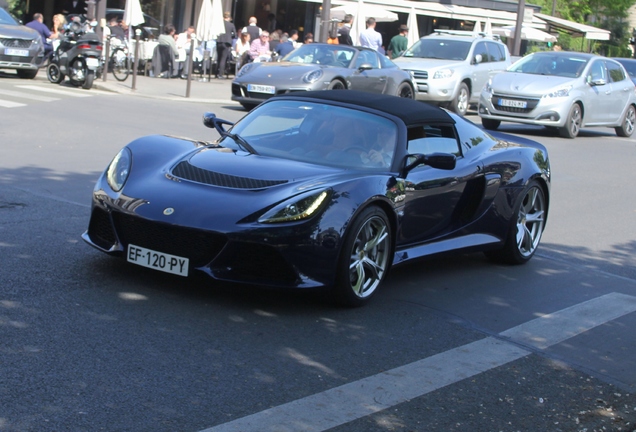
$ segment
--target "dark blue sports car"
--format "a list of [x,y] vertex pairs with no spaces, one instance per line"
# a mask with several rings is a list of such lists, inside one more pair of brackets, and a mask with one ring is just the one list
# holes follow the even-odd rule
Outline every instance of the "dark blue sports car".
[[392,265],[445,252],[483,250],[493,259],[521,265],[534,255],[546,223],[549,202],[550,172],[547,150],[539,143],[498,135],[497,139],[468,121],[437,107],[402,98],[352,91],[319,91],[272,98],[233,124],[206,113],[203,124],[216,128],[222,137],[213,143],[165,136],[150,136],[133,141],[119,152],[98,181],[93,194],[91,219],[83,240],[105,253],[122,256],[130,263],[181,276],[203,271],[214,279],[282,287],[329,287],[340,302],[354,307],[366,303],[377,290]]

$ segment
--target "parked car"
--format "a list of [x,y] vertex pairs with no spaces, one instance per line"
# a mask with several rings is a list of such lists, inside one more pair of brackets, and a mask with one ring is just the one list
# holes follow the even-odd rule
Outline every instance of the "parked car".
[[506,69],[511,63],[509,51],[496,35],[488,35],[484,33],[474,34],[470,32],[436,30],[433,34],[423,37],[393,62],[413,75],[416,86],[418,100],[434,103],[447,107],[460,115],[465,115],[470,105],[476,105],[479,101],[480,92],[488,80],[495,74]]
[[613,58],[613,60],[617,61],[622,64],[629,76],[632,81],[636,86],[636,59],[630,58]]
[[502,121],[516,122],[558,128],[562,137],[575,138],[583,126],[602,126],[613,127],[619,136],[628,137],[633,134],[636,120],[636,88],[621,64],[613,60],[598,55],[573,52],[559,52],[552,51],[532,53],[514,64],[504,73],[499,74],[492,78],[482,92],[478,111],[484,127],[488,129],[497,129]]
[[36,31],[23,25],[8,12],[4,9],[0,8],[0,69],[11,69],[16,71],[17,75],[21,78],[25,78],[32,79],[36,77],[38,70],[44,59],[44,46],[40,34]]
[[[143,40],[152,39],[157,39],[161,33],[162,27],[160,22],[155,18],[151,16],[144,13],[144,23],[138,26],[132,27],[135,29],[141,29],[142,33],[140,37],[142,41]],[[119,20],[123,20],[125,10],[121,9],[115,9],[108,8],[106,11],[106,19],[108,23],[113,17]]]
[[255,62],[244,65],[238,73],[232,84],[232,100],[238,101],[245,109],[250,109],[272,96],[314,90],[358,90],[376,93],[394,95],[411,99],[416,96],[410,74],[400,69],[387,58],[368,48],[316,43],[303,45],[286,56],[279,62]]
[[392,96],[353,91],[301,92],[269,99],[234,124],[207,113],[203,123],[216,129],[222,137],[214,142],[163,136],[151,136],[135,140],[123,148],[108,166],[94,188],[90,221],[82,238],[104,253],[122,257],[132,264],[185,277],[197,272],[218,280],[291,288],[329,287],[338,301],[354,307],[366,303],[377,291],[392,265],[450,251],[486,251],[491,258],[517,264],[528,262],[536,251],[547,220],[551,171],[547,151],[541,144],[499,133],[496,139],[464,118],[430,105]]

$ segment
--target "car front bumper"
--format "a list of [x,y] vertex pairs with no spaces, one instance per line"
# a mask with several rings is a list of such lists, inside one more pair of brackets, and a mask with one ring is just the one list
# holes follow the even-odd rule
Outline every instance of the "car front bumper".
[[529,97],[517,95],[506,95],[482,91],[480,98],[478,110],[479,116],[487,119],[555,127],[564,127],[566,120],[573,102],[568,98],[551,98]]

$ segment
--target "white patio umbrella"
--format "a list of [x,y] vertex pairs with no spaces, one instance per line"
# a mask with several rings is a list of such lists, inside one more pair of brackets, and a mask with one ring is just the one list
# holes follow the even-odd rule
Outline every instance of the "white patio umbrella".
[[217,36],[225,32],[221,0],[203,0],[197,21],[196,28],[196,33],[198,38],[203,41],[215,40]]
[[407,22],[407,26],[409,29],[407,36],[408,44],[409,48],[416,43],[419,39],[419,32],[417,20],[417,15],[414,8],[411,8],[408,18]]
[[139,25],[144,23],[145,19],[141,8],[139,0],[126,0],[125,8],[123,18],[124,23],[130,27]]
[[484,29],[484,33],[488,34],[492,34],[492,24],[490,18],[491,17],[488,17],[485,24]]
[[477,20],[474,25],[473,29],[473,33],[476,34],[482,32],[481,25],[481,21],[479,20]]
[[134,37],[134,33],[133,26],[137,26],[143,24],[145,20],[140,4],[139,0],[126,0],[125,8],[123,18],[124,23],[128,26],[129,40],[132,41]]
[[[526,26],[522,26],[521,35],[521,39],[525,40],[543,42],[557,42],[557,37],[541,30],[532,27]],[[498,34],[505,37],[514,37],[515,31],[515,26],[506,26],[504,27],[495,27],[491,30],[493,34]]]

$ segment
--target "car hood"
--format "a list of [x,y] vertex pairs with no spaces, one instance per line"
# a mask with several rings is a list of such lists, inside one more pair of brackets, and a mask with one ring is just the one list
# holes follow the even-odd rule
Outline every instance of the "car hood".
[[274,82],[278,83],[288,81],[298,81],[306,74],[317,69],[323,69],[334,68],[331,66],[324,66],[313,64],[306,64],[279,62],[281,63],[272,62],[270,63],[264,63],[245,74],[234,81],[243,82],[250,82],[254,81],[263,82]]
[[565,77],[532,74],[512,72],[504,72],[496,75],[492,78],[492,85],[493,91],[509,94],[512,93],[518,93],[526,95],[534,95],[541,96],[550,91],[573,83],[577,80],[571,78]]
[[40,37],[38,32],[28,27],[24,26],[19,26],[3,24],[0,24],[0,35],[4,37],[23,39],[27,39],[32,40]]
[[461,65],[465,60],[432,59],[430,58],[418,58],[400,57],[393,60],[393,62],[403,69],[423,69],[427,70],[445,67],[451,67]]

